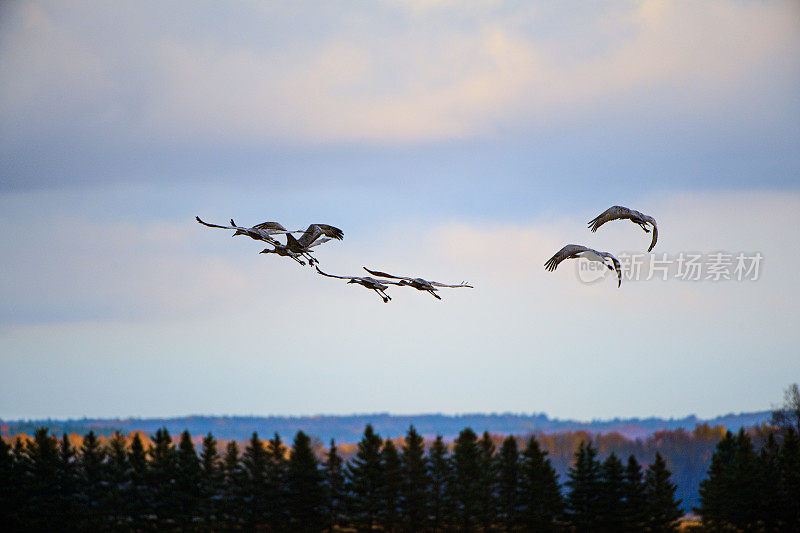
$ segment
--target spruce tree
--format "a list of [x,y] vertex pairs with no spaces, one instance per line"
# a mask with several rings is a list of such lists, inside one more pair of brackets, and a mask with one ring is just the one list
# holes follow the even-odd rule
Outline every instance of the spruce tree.
[[330,530],[345,523],[346,515],[346,499],[347,495],[345,487],[344,463],[338,452],[334,439],[331,439],[330,446],[323,465],[326,491],[326,527]]
[[13,514],[17,512],[16,505],[16,500],[18,492],[17,481],[14,470],[14,459],[12,453],[12,447],[0,436],[0,525],[11,530],[15,530],[17,524],[12,521]]
[[84,438],[80,450],[79,468],[80,474],[80,489],[79,494],[84,526],[90,529],[99,528],[106,520],[110,510],[105,506],[107,489],[106,469],[104,464],[105,458],[105,452],[102,448],[99,441],[92,430]]
[[288,486],[287,482],[288,468],[287,449],[277,431],[266,444],[267,456],[267,511],[268,521],[274,529],[285,530],[288,524],[287,500],[288,496]]
[[29,474],[25,479],[23,506],[23,524],[34,530],[53,530],[59,528],[58,507],[58,494],[52,489],[58,486],[59,461],[58,446],[56,438],[48,433],[47,428],[36,428],[33,440],[28,442],[25,448],[27,459],[26,469]]
[[159,428],[152,438],[153,444],[148,451],[150,458],[148,473],[149,480],[147,490],[149,507],[146,511],[148,515],[154,515],[156,528],[162,529],[168,527],[174,518],[173,492],[176,480],[176,452],[170,435],[166,427]]
[[185,430],[181,435],[178,447],[176,451],[176,480],[173,498],[175,505],[175,514],[180,528],[185,531],[193,526],[194,519],[199,513],[201,468],[199,459],[189,432]]
[[623,504],[625,486],[623,465],[616,455],[612,452],[602,464],[601,471],[600,515],[598,519],[598,527],[605,531],[616,532],[623,529],[624,515]]
[[448,451],[441,435],[437,435],[428,452],[427,461],[430,482],[429,497],[427,509],[427,524],[435,531],[439,531],[447,525],[452,523],[454,519],[453,502],[451,496],[451,486],[453,482],[453,474],[452,461],[448,455]]
[[78,525],[77,507],[76,500],[78,489],[78,479],[77,452],[70,442],[67,434],[63,432],[58,451],[58,466],[57,470],[58,486],[57,490],[58,494],[57,499],[58,514],[61,518],[61,523],[65,529],[76,529]]
[[383,440],[375,433],[371,424],[367,424],[361,440],[358,444],[357,450],[355,455],[348,464],[346,471],[347,486],[352,497],[349,502],[350,516],[358,527],[370,529],[376,525],[381,507],[381,487],[382,483],[380,450]]
[[733,466],[737,445],[732,433],[728,431],[723,439],[719,441],[711,458],[711,463],[707,472],[707,477],[699,484],[700,506],[694,510],[701,515],[703,524],[710,529],[719,528],[728,523],[734,511],[733,507],[736,503],[732,501],[731,496],[733,492],[732,480]]
[[246,475],[241,464],[239,450],[236,441],[230,441],[227,445],[222,467],[223,474],[222,495],[220,506],[221,519],[225,529],[238,529],[242,522],[245,514]]
[[482,526],[484,530],[488,530],[497,520],[497,500],[496,496],[497,484],[497,474],[494,455],[495,456],[496,448],[489,432],[485,431],[477,443],[479,451],[478,464],[479,471],[476,512],[477,522]]
[[766,531],[777,531],[781,513],[783,512],[780,469],[779,464],[780,446],[776,440],[774,433],[770,432],[758,455],[757,477],[754,481],[754,487],[757,498],[757,503],[755,507],[757,515],[761,520]]
[[661,455],[657,451],[654,463],[648,466],[645,476],[645,493],[648,509],[648,517],[646,525],[650,531],[674,531],[678,520],[683,514],[680,508],[680,500],[675,500],[675,493],[677,486],[670,481],[671,472],[666,468],[666,464]]
[[789,428],[784,437],[779,456],[780,481],[781,499],[784,508],[781,514],[782,526],[788,530],[800,531],[800,438],[793,428]]
[[598,518],[602,513],[600,498],[601,487],[600,464],[596,458],[597,452],[590,442],[582,441],[574,455],[575,463],[569,470],[569,479],[566,484],[570,489],[566,499],[568,516],[573,526],[579,531],[591,531],[596,527]]
[[200,461],[200,515],[205,525],[212,529],[218,517],[219,507],[218,503],[222,492],[222,479],[223,474],[221,457],[217,447],[217,442],[210,431],[203,439]]
[[647,502],[645,496],[645,489],[643,473],[641,466],[632,453],[628,458],[627,464],[625,469],[623,490],[624,498],[624,503],[622,507],[622,530],[627,531],[641,531],[647,518]]
[[129,461],[131,476],[131,482],[129,494],[129,511],[132,521],[132,529],[137,530],[146,529],[148,525],[148,519],[152,503],[152,494],[149,486],[150,474],[145,447],[140,436],[137,432],[130,443]]
[[396,531],[400,524],[401,498],[402,485],[403,479],[400,460],[395,444],[392,440],[388,439],[384,442],[381,452],[381,484],[380,488],[381,498],[381,507],[379,521],[384,531]]
[[506,531],[510,531],[520,523],[520,501],[521,497],[520,476],[520,458],[516,439],[512,436],[508,436],[502,443],[497,459],[497,497],[499,521]]
[[127,522],[129,511],[131,474],[126,440],[117,430],[108,443],[107,452],[108,460],[106,466],[106,476],[108,484],[106,493],[103,498],[104,506],[108,509],[110,526],[115,530],[124,527]]
[[268,510],[273,504],[270,500],[269,483],[267,476],[267,470],[268,456],[265,448],[258,436],[254,431],[243,453],[242,465],[245,475],[244,494],[245,508],[247,512],[246,521],[249,529],[261,527],[266,523],[275,528],[275,524],[271,522]]
[[427,495],[429,487],[429,478],[424,455],[424,442],[422,437],[412,424],[408,430],[402,448],[401,456],[402,476],[402,484],[401,497],[405,530],[414,532],[422,529],[425,523]]
[[29,511],[35,512],[35,508],[31,509],[28,504],[33,495],[34,483],[33,470],[27,447],[22,438],[18,436],[14,441],[12,449],[12,463],[11,468],[12,484],[9,488],[11,496],[7,506],[12,510],[7,520],[12,530],[23,529],[23,527],[30,527]]
[[541,449],[535,437],[531,436],[522,455],[522,460],[520,468],[520,518],[525,529],[529,531],[551,531],[555,529],[555,523],[563,514],[564,502],[560,489],[556,472],[547,456],[547,452]]
[[468,529],[476,524],[481,497],[480,490],[480,481],[481,475],[479,463],[480,452],[477,443],[477,436],[471,428],[465,428],[460,433],[454,444],[453,462],[454,468],[454,474],[451,491],[457,515],[457,523],[464,529]]
[[305,532],[314,532],[322,530],[324,523],[325,489],[322,473],[319,468],[319,463],[312,450],[310,439],[304,432],[298,431],[295,437],[289,459],[288,468],[288,500],[289,522],[292,531]]

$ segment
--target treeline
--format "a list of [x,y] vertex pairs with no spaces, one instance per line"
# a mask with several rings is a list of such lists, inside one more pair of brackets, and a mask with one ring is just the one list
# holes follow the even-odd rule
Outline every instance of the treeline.
[[0,435],[33,434],[37,427],[47,427],[56,434],[69,433],[85,434],[92,430],[98,436],[111,436],[116,431],[125,434],[135,431],[153,433],[158,429],[166,427],[171,433],[178,434],[185,429],[196,436],[212,432],[218,439],[244,440],[254,432],[267,435],[275,433],[293,435],[299,429],[326,442],[333,438],[338,442],[357,442],[362,428],[368,423],[385,438],[401,438],[409,426],[413,424],[426,439],[440,434],[448,441],[452,441],[464,427],[480,428],[493,434],[516,435],[585,431],[594,434],[619,433],[630,439],[645,438],[659,431],[684,429],[690,432],[696,425],[724,426],[735,431],[742,427],[756,427],[770,421],[770,411],[725,415],[704,421],[692,416],[681,418],[637,418],[585,421],[551,418],[544,414],[518,414],[508,413],[447,415],[439,414],[393,415],[387,413],[283,417],[279,416],[262,417],[250,416],[191,416],[168,418],[75,419],[65,420],[0,420]]
[[[703,523],[712,530],[755,531],[800,531],[800,439],[794,427],[787,427],[780,441],[771,432],[757,452],[749,435],[742,430],[735,436],[730,432],[719,442],[713,455],[707,478],[700,483],[700,506],[695,509],[702,517]],[[800,428],[800,416],[798,416],[798,428]]]
[[288,448],[277,435],[264,443],[255,432],[243,447],[231,440],[221,451],[210,432],[203,440],[199,454],[188,431],[182,433],[176,446],[167,429],[159,429],[150,439],[136,434],[130,440],[117,432],[104,444],[90,431],[77,449],[65,434],[60,440],[41,427],[29,441],[18,437],[11,446],[0,439],[0,521],[5,531],[26,530],[227,530],[318,531],[340,529],[402,531],[491,530],[505,531],[604,530],[611,531],[672,530],[682,514],[665,461],[657,452],[653,463],[644,469],[632,454],[624,463],[613,453],[601,462],[591,441],[580,442],[563,486],[547,454],[533,436],[520,447],[516,438],[507,436],[498,447],[487,431],[480,438],[469,428],[462,430],[450,448],[439,435],[428,447],[413,425],[399,442],[381,438],[368,424],[350,460],[343,459],[334,442],[318,456],[310,438],[300,430]]

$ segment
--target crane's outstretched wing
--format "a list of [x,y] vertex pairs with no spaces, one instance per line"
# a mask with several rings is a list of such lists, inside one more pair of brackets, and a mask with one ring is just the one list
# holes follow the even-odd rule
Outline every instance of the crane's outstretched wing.
[[357,277],[343,276],[332,275],[330,274],[325,273],[319,269],[319,267],[315,265],[315,267],[318,273],[324,276],[329,277],[341,279],[348,279],[346,280],[358,279]]
[[581,245],[569,244],[565,246],[547,261],[544,265],[546,270],[550,271],[554,271],[561,262],[566,259],[576,257],[576,254],[590,249]]
[[594,232],[605,223],[613,220],[630,218],[638,213],[628,208],[621,206],[613,206],[608,209],[587,223],[592,232]]
[[437,287],[456,288],[464,287],[469,288],[474,288],[473,286],[468,284],[467,282],[463,282],[460,284],[454,285],[446,284],[434,281],[429,281],[430,284]]
[[233,227],[229,226],[224,226],[212,224],[205,222],[198,217],[200,216],[195,216],[196,220],[201,224],[210,227],[225,229],[241,229],[234,225]]
[[361,267],[366,271],[375,276],[393,279],[410,280],[412,278],[392,275],[384,272],[371,270],[365,267]]

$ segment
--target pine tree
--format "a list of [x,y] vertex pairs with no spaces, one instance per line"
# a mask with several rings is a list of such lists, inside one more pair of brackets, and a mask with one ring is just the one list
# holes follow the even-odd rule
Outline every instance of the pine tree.
[[598,519],[599,529],[612,532],[620,531],[623,527],[623,503],[625,486],[624,485],[624,467],[613,451],[602,464],[601,471],[600,515]]
[[380,488],[381,500],[381,509],[379,515],[379,521],[384,531],[394,531],[398,528],[400,521],[400,502],[403,479],[400,460],[394,441],[387,439],[384,443],[381,453],[381,484]]
[[243,470],[245,475],[244,496],[245,507],[247,511],[246,523],[250,529],[258,527],[266,523],[274,527],[274,523],[270,523],[268,511],[271,505],[267,473],[268,456],[265,448],[258,436],[254,431],[244,451],[242,460]]
[[217,442],[210,431],[203,439],[200,461],[200,515],[206,526],[212,529],[218,517],[219,507],[219,499],[221,499],[223,474],[220,454],[217,448]]
[[287,449],[277,432],[268,442],[266,447],[267,451],[267,510],[268,522],[275,528],[279,530],[286,530],[288,523],[287,501],[288,495],[288,487],[287,482],[288,470]]
[[429,479],[424,454],[424,442],[422,437],[412,424],[408,430],[402,448],[401,459],[402,475],[402,485],[401,496],[405,530],[413,532],[421,530],[425,523],[427,494],[429,486]]
[[194,520],[199,511],[201,468],[199,459],[189,432],[186,430],[182,433],[176,453],[176,476],[175,491],[173,497],[175,504],[175,514],[180,528],[184,531],[192,527]]
[[678,520],[683,514],[680,508],[680,500],[675,500],[675,493],[677,486],[670,481],[671,473],[666,467],[666,463],[657,451],[654,463],[649,466],[645,474],[645,495],[648,507],[648,516],[647,525],[650,531],[674,531]]
[[563,514],[564,502],[560,489],[557,475],[545,451],[541,449],[535,437],[531,436],[522,455],[522,460],[520,468],[520,518],[525,529],[531,531],[551,531],[555,529],[555,521]]
[[348,464],[346,471],[347,486],[352,497],[349,503],[350,517],[358,527],[370,529],[376,525],[381,503],[380,488],[382,484],[380,452],[382,440],[375,432],[371,424],[367,424],[355,455]]
[[230,441],[227,445],[222,467],[223,474],[222,495],[220,503],[220,510],[222,521],[226,529],[238,529],[245,514],[245,493],[246,475],[240,461],[239,449],[236,441]]
[[448,451],[441,435],[437,435],[428,452],[427,461],[430,482],[429,501],[427,508],[428,523],[435,531],[439,531],[454,520],[453,502],[451,497],[453,478],[452,462],[448,456]]
[[295,437],[289,459],[288,470],[288,504],[290,527],[292,531],[309,532],[322,531],[324,520],[325,488],[323,484],[323,476],[319,469],[319,463],[312,450],[309,437],[303,431],[298,431]]
[[108,509],[110,525],[114,529],[119,529],[127,522],[129,501],[131,474],[126,440],[117,430],[108,443],[106,471],[105,476],[108,482],[107,491],[103,497],[104,507]]
[[84,525],[90,529],[98,528],[106,521],[109,514],[108,508],[104,505],[107,488],[106,471],[104,463],[105,459],[105,453],[93,431],[90,431],[83,439],[79,461],[80,481],[80,488],[79,495]]
[[520,521],[520,501],[521,497],[520,476],[520,458],[516,439],[512,436],[508,436],[502,443],[497,459],[498,487],[498,501],[499,521],[506,531],[511,531]]
[[627,464],[625,469],[623,491],[624,497],[624,503],[622,507],[622,530],[627,531],[642,531],[647,517],[647,503],[645,497],[645,488],[643,474],[641,466],[632,453],[628,459]]
[[334,439],[331,439],[329,449],[323,466],[326,491],[326,526],[330,531],[335,527],[343,525],[346,517],[346,497],[344,469],[344,463],[338,452]]
[[477,443],[479,451],[478,460],[479,473],[476,512],[476,520],[486,531],[497,521],[497,499],[496,495],[497,485],[497,473],[494,459],[496,448],[489,432],[485,431]]
[[596,458],[597,452],[590,442],[582,441],[574,456],[576,462],[569,470],[569,479],[566,484],[570,489],[566,499],[569,518],[573,526],[579,531],[590,531],[596,526],[598,518],[602,512],[600,501],[601,482],[600,469],[600,463]]
[[458,524],[464,529],[471,528],[477,521],[477,515],[479,508],[480,496],[480,479],[481,475],[479,463],[479,456],[480,452],[477,443],[477,436],[471,428],[467,428],[461,431],[454,444],[453,462],[454,468],[454,475],[451,492],[455,506]]

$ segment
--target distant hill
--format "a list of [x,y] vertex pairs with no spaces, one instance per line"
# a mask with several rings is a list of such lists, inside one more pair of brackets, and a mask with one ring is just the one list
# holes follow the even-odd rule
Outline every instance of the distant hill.
[[480,414],[446,415],[439,414],[395,415],[384,413],[337,416],[267,417],[245,416],[195,416],[164,418],[37,420],[0,421],[0,435],[8,436],[20,433],[33,434],[36,427],[47,426],[54,434],[69,433],[87,434],[90,429],[99,435],[109,435],[118,430],[125,434],[138,430],[150,434],[165,426],[174,435],[186,430],[196,437],[211,432],[217,438],[231,440],[245,440],[255,431],[266,438],[276,432],[289,441],[299,429],[327,443],[332,437],[339,443],[358,442],[368,422],[384,438],[402,437],[412,423],[427,439],[441,433],[447,440],[453,440],[462,429],[470,427],[479,433],[486,431],[499,435],[561,432],[566,431],[586,431],[594,434],[617,432],[631,439],[645,438],[660,430],[694,429],[696,425],[706,423],[712,426],[722,425],[734,432],[741,427],[759,426],[769,421],[770,411],[729,414],[710,419],[702,419],[692,416],[677,419],[641,418],[583,421],[552,419],[544,414]]

